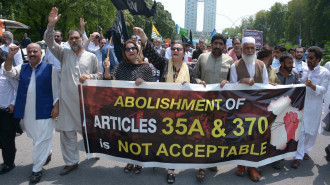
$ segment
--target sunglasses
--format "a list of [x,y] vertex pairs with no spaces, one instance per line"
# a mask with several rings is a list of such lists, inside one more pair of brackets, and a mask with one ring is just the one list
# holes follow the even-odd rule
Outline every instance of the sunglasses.
[[126,51],[128,52],[132,50],[135,51],[133,50],[137,50],[137,47],[133,46],[135,47],[128,48],[130,47],[126,47],[125,50]]
[[182,51],[184,49],[182,48],[178,47],[174,47],[170,49],[173,51],[177,50],[178,51]]

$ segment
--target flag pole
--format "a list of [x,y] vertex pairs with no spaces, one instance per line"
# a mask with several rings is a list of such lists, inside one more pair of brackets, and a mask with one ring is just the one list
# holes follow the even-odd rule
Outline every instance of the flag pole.
[[135,26],[133,24],[124,12],[122,9],[121,11],[128,20],[132,27],[134,28]]
[[[111,47],[112,37],[110,39],[109,46],[107,54],[107,57],[109,57],[110,47]],[[110,58],[109,59],[110,61]]]

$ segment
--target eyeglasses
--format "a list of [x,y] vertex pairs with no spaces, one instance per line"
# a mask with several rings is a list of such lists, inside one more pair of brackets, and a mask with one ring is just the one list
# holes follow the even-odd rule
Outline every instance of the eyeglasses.
[[173,51],[177,50],[178,51],[182,51],[184,49],[182,48],[178,47],[174,47],[170,49]]
[[77,40],[81,38],[82,37],[70,37],[69,40]]
[[126,51],[128,52],[132,50],[135,51],[133,50],[137,50],[137,47],[133,46],[135,47],[128,48],[130,47],[126,47],[125,50]]
[[315,58],[313,57],[307,57],[308,60],[313,60]]

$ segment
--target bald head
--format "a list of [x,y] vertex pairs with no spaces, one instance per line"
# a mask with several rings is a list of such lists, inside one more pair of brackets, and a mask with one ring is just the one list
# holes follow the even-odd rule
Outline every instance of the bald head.
[[27,46],[27,53],[28,59],[32,66],[34,66],[40,62],[41,62],[42,53],[40,45],[39,45],[35,43],[32,43]]
[[31,47],[35,47],[39,49],[41,52],[41,48],[39,44],[35,43],[30,43],[27,47],[27,48]]

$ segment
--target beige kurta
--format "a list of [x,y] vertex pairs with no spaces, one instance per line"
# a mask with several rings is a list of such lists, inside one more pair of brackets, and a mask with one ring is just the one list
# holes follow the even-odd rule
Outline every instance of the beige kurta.
[[48,26],[45,32],[44,39],[48,47],[56,58],[61,62],[61,73],[60,92],[59,115],[58,120],[56,124],[56,129],[62,131],[81,131],[82,126],[81,125],[80,106],[79,95],[78,91],[79,77],[84,74],[88,74],[91,75],[91,79],[102,79],[102,74],[99,67],[98,61],[96,56],[90,52],[84,51],[78,56],[75,54],[71,48],[64,48],[57,44],[54,40],[54,27]]
[[208,84],[220,83],[224,80],[227,80],[228,75],[230,68],[230,67],[233,63],[233,59],[228,55],[223,53],[220,57],[216,58],[214,56],[211,52],[207,53],[204,53],[199,56],[198,61],[194,69],[194,72],[197,77],[196,81],[197,81],[198,84],[200,81],[205,81],[207,85]]

